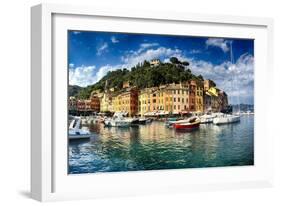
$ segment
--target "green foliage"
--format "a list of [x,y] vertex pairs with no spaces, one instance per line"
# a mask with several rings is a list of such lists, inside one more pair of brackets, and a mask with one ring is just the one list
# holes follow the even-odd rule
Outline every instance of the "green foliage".
[[170,60],[171,63],[174,64],[179,64],[181,62],[175,57],[171,57]]
[[131,68],[131,72],[126,68],[113,71],[109,71],[100,81],[93,85],[81,89],[76,97],[84,99],[89,98],[90,94],[93,90],[99,90],[103,91],[106,89],[114,88],[116,91],[121,90],[123,86],[123,82],[129,81],[132,86],[135,86],[141,89],[148,87],[153,87],[158,86],[163,84],[176,83],[187,81],[192,79],[197,80],[202,80],[203,78],[201,75],[197,76],[193,74],[190,69],[187,69],[184,67],[190,64],[187,62],[181,62],[175,57],[171,57],[170,61],[175,63],[161,63],[159,66],[151,67],[149,62],[146,61]]
[[69,85],[68,90],[69,97],[70,96],[75,96],[79,93],[82,88],[83,87],[80,87],[76,85]]

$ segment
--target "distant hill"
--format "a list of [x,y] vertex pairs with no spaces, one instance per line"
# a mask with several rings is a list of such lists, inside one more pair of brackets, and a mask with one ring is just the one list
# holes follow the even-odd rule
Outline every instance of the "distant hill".
[[180,61],[176,58],[172,57],[169,63],[161,63],[156,66],[151,66],[149,62],[145,61],[136,65],[129,70],[127,68],[123,68],[113,71],[109,71],[101,80],[94,84],[81,89],[77,94],[78,98],[84,99],[89,98],[91,91],[98,89],[102,91],[106,88],[115,88],[117,91],[122,89],[123,82],[129,82],[133,86],[140,88],[152,87],[162,85],[162,84],[177,83],[193,79],[196,80],[204,80],[201,75],[198,76],[194,75],[188,67],[189,63]]
[[79,86],[75,85],[69,85],[68,88],[68,95],[71,96],[77,96],[79,93],[83,88]]

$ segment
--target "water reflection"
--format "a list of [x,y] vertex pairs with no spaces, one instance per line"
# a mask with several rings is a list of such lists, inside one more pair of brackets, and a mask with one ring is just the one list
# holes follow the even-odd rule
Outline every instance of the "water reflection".
[[191,132],[182,132],[172,129],[166,128],[163,122],[154,122],[150,124],[124,128],[108,127],[98,124],[94,124],[89,126],[90,131],[96,135],[89,141],[70,141],[69,146],[69,173],[89,173],[98,172],[121,171],[185,168],[202,167],[243,165],[252,165],[254,157],[253,150],[254,122],[252,116],[243,116],[240,123],[218,126],[211,124],[201,125],[199,130]]

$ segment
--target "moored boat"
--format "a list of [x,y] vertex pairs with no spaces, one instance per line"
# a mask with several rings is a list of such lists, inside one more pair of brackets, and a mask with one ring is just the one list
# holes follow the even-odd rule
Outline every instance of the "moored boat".
[[83,127],[83,128],[80,129],[81,122],[81,118],[79,117],[73,117],[73,119],[70,124],[68,133],[68,137],[70,140],[79,139],[88,139],[92,137],[93,135],[88,129]]
[[108,118],[104,120],[104,122],[105,126],[120,127],[127,127],[131,125],[133,120],[128,118],[125,118],[122,114],[118,113],[115,113],[113,117],[112,118]]
[[240,116],[237,115],[225,114],[214,118],[213,121],[213,123],[218,125],[221,124],[226,124],[238,122],[240,121]]
[[191,131],[199,128],[200,124],[200,119],[197,117],[191,117],[191,118],[183,120],[176,121],[173,125],[174,128],[177,129],[183,129],[189,131]]
[[147,118],[143,117],[145,118],[139,118],[138,123],[140,124],[144,124],[152,122],[152,119],[151,118]]
[[217,116],[214,114],[205,114],[201,116],[200,117],[200,122],[203,123],[213,123],[213,119]]

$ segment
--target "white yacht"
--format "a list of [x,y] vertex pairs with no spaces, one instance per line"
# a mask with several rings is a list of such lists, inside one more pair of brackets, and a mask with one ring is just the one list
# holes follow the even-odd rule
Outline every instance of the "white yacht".
[[73,119],[70,124],[68,133],[68,137],[70,140],[75,139],[88,139],[92,136],[93,136],[88,129],[89,128],[84,128],[84,127],[80,129],[81,122],[81,118],[79,117],[73,117]]
[[[213,119],[213,123],[218,125],[219,124],[225,124],[239,122],[240,120],[240,106],[237,107],[239,107],[238,111],[234,114],[226,114],[220,115],[216,117]],[[229,70],[234,72],[235,71],[234,60],[232,48],[232,43],[230,43],[230,50],[231,66],[230,65]],[[238,94],[238,105],[240,105],[239,96]],[[234,79],[236,76],[234,73],[233,75]],[[237,84],[237,81],[234,82]]]
[[122,113],[115,113],[113,117],[112,118],[108,118],[104,120],[104,124],[107,126],[118,127],[126,127],[131,125],[132,121],[132,119],[126,118],[124,117]]
[[216,117],[221,115],[223,113],[211,113],[209,114],[205,114],[201,116],[200,115],[200,119],[201,123],[213,123],[213,119]]
[[229,114],[225,114],[214,118],[213,121],[213,123],[218,125],[219,124],[225,124],[239,122],[240,120],[240,116],[236,115]]

